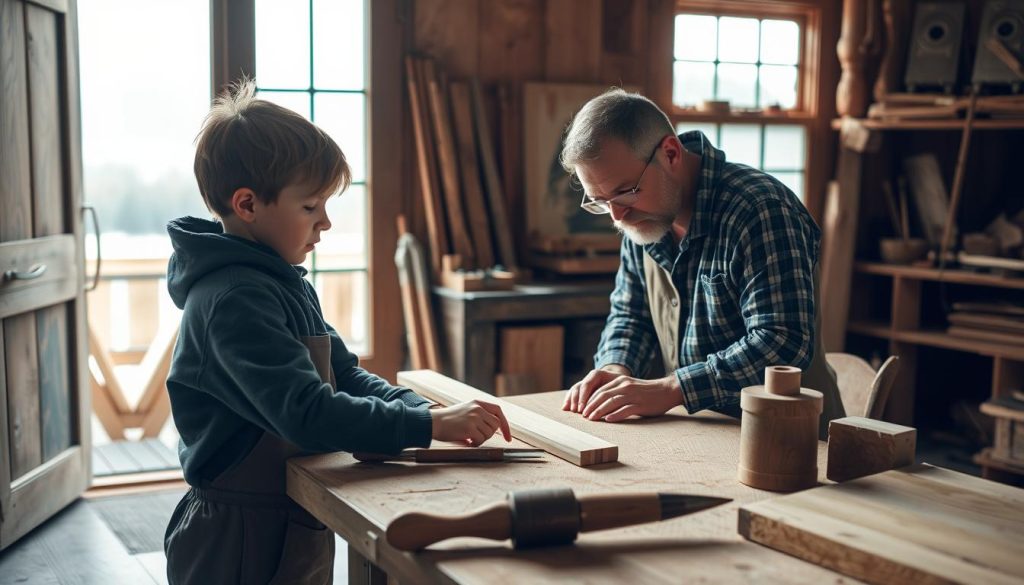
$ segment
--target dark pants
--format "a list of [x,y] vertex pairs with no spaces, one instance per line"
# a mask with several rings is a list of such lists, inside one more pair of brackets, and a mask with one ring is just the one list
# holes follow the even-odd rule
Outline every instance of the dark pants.
[[252,494],[191,488],[174,510],[165,535],[168,580],[170,585],[213,584],[229,583],[250,584],[279,583],[329,585],[333,581],[334,534],[285,496]]

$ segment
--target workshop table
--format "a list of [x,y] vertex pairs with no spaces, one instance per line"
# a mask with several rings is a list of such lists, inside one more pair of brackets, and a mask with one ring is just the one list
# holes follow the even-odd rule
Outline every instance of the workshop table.
[[[560,410],[564,391],[510,397],[504,399],[619,445],[619,462],[581,468],[547,454],[540,462],[470,464],[358,463],[346,452],[292,459],[288,465],[288,494],[349,543],[350,583],[386,582],[385,574],[403,583],[529,584],[578,582],[619,584],[705,582],[757,582],[814,583],[851,582],[848,577],[747,541],[737,534],[737,509],[741,505],[779,495],[747,487],[736,480],[740,430],[739,421],[710,412],[689,416],[680,406],[661,417],[614,423],[593,422]],[[529,550],[512,550],[511,543],[469,537],[444,541],[416,554],[397,551],[385,541],[385,527],[398,515],[412,511],[440,514],[462,514],[504,499],[508,491],[569,486],[577,493],[648,491],[687,493],[734,498],[734,502],[700,513],[665,521],[579,535],[575,545]],[[824,483],[826,442],[818,442],[819,481]],[[488,444],[506,444],[500,439],[492,439]]]

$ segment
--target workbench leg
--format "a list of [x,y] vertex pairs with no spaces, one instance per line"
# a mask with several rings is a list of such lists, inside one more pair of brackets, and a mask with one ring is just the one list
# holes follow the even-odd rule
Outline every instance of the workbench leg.
[[351,585],[388,585],[388,578],[387,574],[371,562],[353,547],[348,545],[348,583]]

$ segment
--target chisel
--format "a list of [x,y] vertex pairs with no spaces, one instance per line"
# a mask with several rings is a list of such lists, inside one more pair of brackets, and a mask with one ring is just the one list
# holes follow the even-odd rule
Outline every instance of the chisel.
[[543,449],[525,448],[480,447],[474,448],[407,449],[398,454],[392,455],[356,452],[352,455],[358,460],[363,462],[412,461],[419,463],[483,462],[531,461],[541,457],[544,453]]

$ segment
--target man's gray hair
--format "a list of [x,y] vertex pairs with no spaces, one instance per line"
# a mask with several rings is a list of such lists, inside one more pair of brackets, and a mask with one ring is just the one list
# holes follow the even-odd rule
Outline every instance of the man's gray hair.
[[639,94],[627,92],[619,88],[614,88],[586,103],[574,117],[565,134],[564,144],[560,156],[560,162],[567,172],[573,173],[577,163],[597,159],[605,139],[612,138],[622,140],[639,160],[645,160],[659,141],[667,135],[675,135],[673,127],[667,116],[649,99]]

